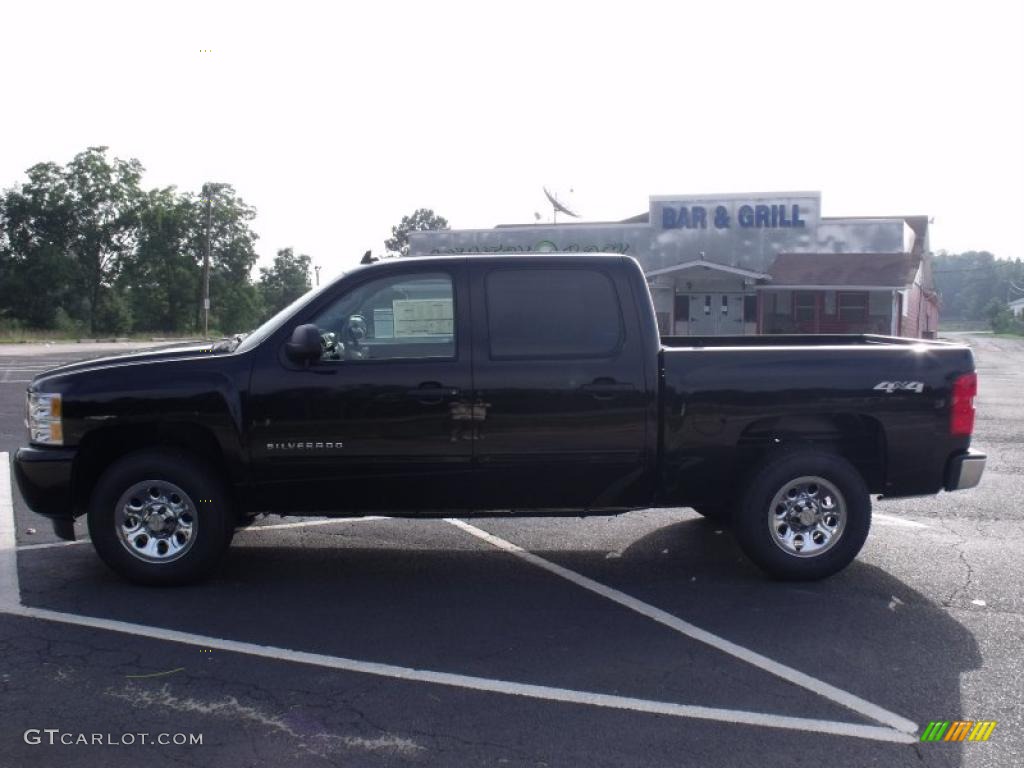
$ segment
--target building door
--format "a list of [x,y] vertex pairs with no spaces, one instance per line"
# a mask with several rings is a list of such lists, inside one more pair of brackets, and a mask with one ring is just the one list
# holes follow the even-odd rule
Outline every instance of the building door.
[[720,294],[718,302],[719,318],[718,335],[744,335],[745,331],[744,322],[744,305],[745,295],[741,293]]
[[[676,334],[686,333],[692,336],[745,335],[744,319],[745,293],[717,293],[700,293],[688,295],[688,315],[677,315],[677,321],[688,317],[688,327],[685,331],[677,326]],[[677,307],[681,304],[677,296]]]
[[672,334],[678,336],[684,336],[688,334],[688,330],[690,313],[690,294],[677,294],[674,298],[673,327]]
[[695,336],[708,336],[717,335],[717,316],[715,312],[715,299],[719,294],[705,293],[690,294],[689,309],[689,324],[688,335]]

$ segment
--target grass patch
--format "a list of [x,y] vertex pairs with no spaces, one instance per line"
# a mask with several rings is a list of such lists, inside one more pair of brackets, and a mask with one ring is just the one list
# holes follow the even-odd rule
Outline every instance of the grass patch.
[[[100,336],[94,337],[76,336],[57,330],[7,330],[0,333],[0,344],[63,343],[124,342],[150,342],[203,341],[198,337],[193,335],[185,336],[165,336],[151,333],[122,336]],[[218,335],[211,338],[220,338]]]

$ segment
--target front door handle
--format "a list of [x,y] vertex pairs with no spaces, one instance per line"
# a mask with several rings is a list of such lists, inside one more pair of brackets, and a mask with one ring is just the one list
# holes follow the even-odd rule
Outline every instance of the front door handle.
[[424,403],[437,403],[442,401],[443,399],[457,397],[460,393],[459,388],[448,387],[436,382],[425,382],[418,387],[407,391],[407,396]]
[[618,395],[635,391],[635,387],[633,384],[617,382],[612,379],[601,378],[595,380],[591,383],[582,385],[580,389],[584,392],[590,394],[596,399],[611,399]]

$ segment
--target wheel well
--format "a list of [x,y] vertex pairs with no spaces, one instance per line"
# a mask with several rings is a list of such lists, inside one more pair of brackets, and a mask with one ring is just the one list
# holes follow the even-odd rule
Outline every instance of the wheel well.
[[[156,422],[99,429],[86,435],[79,446],[72,472],[72,490],[75,515],[85,514],[95,484],[106,469],[119,458],[139,450],[150,448],[175,448],[198,458],[215,472],[226,478],[227,468],[221,448],[210,430],[195,424],[172,424]],[[230,493],[235,494],[231,482],[227,484]]]
[[739,450],[742,466],[752,467],[758,464],[773,450],[802,444],[834,452],[849,461],[860,473],[871,492],[880,492],[884,489],[886,448],[884,428],[877,419],[861,414],[824,414],[820,415],[796,415],[764,419],[749,425],[741,437]]

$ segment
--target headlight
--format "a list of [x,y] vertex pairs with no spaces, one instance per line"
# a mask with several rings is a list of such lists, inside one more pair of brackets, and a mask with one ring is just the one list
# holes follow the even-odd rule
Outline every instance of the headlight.
[[30,442],[38,444],[55,445],[63,445],[62,412],[62,402],[60,394],[49,394],[30,392],[27,399],[27,414],[26,423],[30,436]]

